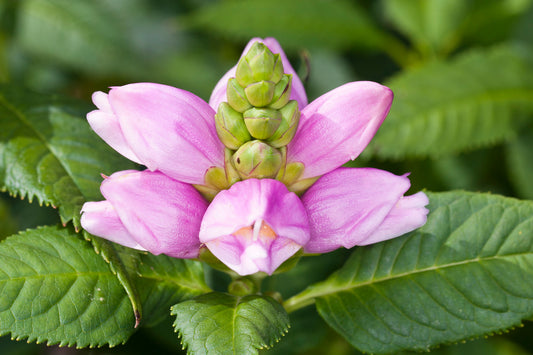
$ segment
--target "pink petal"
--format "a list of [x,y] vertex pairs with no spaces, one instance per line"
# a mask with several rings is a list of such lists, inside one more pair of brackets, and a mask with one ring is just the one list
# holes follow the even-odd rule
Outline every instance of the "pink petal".
[[112,205],[107,201],[100,201],[98,202],[86,202],[82,208],[81,224],[83,228],[91,234],[98,236],[127,247],[142,250],[146,250],[142,247],[141,247],[123,225]]
[[[257,38],[253,38],[249,41],[241,55],[241,58],[248,52],[254,42],[260,42],[265,44],[274,54],[279,53],[282,60],[285,73],[292,74],[292,89],[290,99],[295,100],[298,102],[300,109],[306,106],[308,102],[303,84],[294,70],[277,40],[271,37],[266,39]],[[226,101],[226,91],[227,83],[230,78],[235,77],[236,70],[236,66],[234,66],[222,77],[216,85],[211,95],[209,102],[210,106],[214,109],[217,110],[220,103]]]
[[[269,179],[250,179],[236,183],[228,190],[221,191],[209,206],[206,212],[200,228],[200,241],[206,245],[213,254],[229,267],[241,275],[246,275],[261,271],[271,274],[286,260],[300,249],[309,239],[309,227],[306,212],[298,197],[287,189],[281,182]],[[261,228],[270,229],[273,234],[263,233]],[[251,232],[247,235],[241,232],[243,228]]]
[[420,227],[426,223],[427,215],[430,211],[425,206],[429,204],[429,200],[426,194],[419,192],[410,196],[405,196],[399,200],[397,204],[393,208],[379,227],[363,242],[358,245],[368,245],[390,239],[407,233]]
[[[202,217],[208,204],[192,186],[172,179],[160,172],[138,171],[129,170],[116,173],[105,179],[101,187],[102,194],[113,207],[124,226],[135,241],[143,248],[156,255],[162,253],[173,257],[184,258],[193,258],[197,257],[200,245],[198,234]],[[103,238],[109,238],[104,234]]]
[[113,113],[109,104],[108,95],[102,92],[95,92],[92,96],[93,101],[100,110],[95,110],[87,114],[87,119],[91,127],[108,145],[127,158],[137,163],[142,164],[138,157],[132,151],[123,134],[117,118]]
[[205,171],[213,166],[224,166],[224,149],[216,134],[214,118],[215,113],[208,104],[193,94],[170,86],[148,83],[136,83],[112,89],[109,94],[109,101],[115,115],[118,119],[122,132],[128,145],[143,164],[153,171],[158,170],[177,180],[193,184],[203,184]]
[[327,93],[312,102],[302,110],[300,125],[293,140],[289,143],[287,153],[289,162],[301,162],[306,166],[302,178],[316,177],[326,173],[357,157],[369,143],[388,113],[394,96],[389,88],[373,82],[360,81],[346,84]]
[[[311,238],[304,250],[309,253],[320,253],[332,251],[340,247],[351,248],[357,245],[364,245],[401,235],[424,224],[427,211],[423,206],[428,201],[420,194],[407,197],[402,197],[411,185],[407,176],[397,176],[386,171],[368,168],[339,168],[321,177],[302,197],[302,201],[308,213],[311,231]],[[403,218],[408,220],[399,222]]]

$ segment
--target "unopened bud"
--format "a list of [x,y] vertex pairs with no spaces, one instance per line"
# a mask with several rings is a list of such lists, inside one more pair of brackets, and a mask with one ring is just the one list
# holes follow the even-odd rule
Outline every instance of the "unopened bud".
[[260,81],[271,81],[275,83],[279,82],[284,73],[283,69],[283,65],[279,54],[273,54],[263,43],[255,42],[247,53],[239,62],[236,69],[236,78],[239,84],[243,87],[245,87],[252,83]]
[[226,94],[227,96],[227,100],[230,106],[234,109],[239,112],[243,112],[251,108],[252,106],[248,100],[246,99],[246,95],[244,90],[238,83],[235,78],[230,78],[228,82]]
[[243,144],[251,139],[251,138],[241,113],[233,109],[230,105],[225,102],[221,102],[218,108],[218,111],[215,117],[216,128],[217,134],[220,140],[227,148],[235,150],[239,148]]
[[261,107],[266,106],[271,103],[274,95],[275,89],[275,83],[270,81],[261,81],[248,85],[244,90],[246,97],[252,106]]
[[271,178],[275,177],[281,167],[282,161],[282,157],[280,151],[259,140],[255,140],[246,143],[239,148],[233,156],[233,163],[241,178],[245,179],[252,178],[256,178],[260,179],[265,178]]
[[285,74],[280,81],[275,87],[273,95],[271,105],[270,103],[269,108],[280,109],[288,103],[290,99],[292,79],[292,75],[288,74]]
[[255,282],[250,278],[246,277],[242,277],[233,281],[232,281],[228,287],[228,292],[234,295],[239,296],[245,296],[256,293],[259,291],[257,286]]
[[252,108],[252,109],[245,111],[243,115],[245,124],[251,136],[257,139],[262,139],[262,140],[270,138],[278,129],[282,121],[282,115],[280,111],[274,109],[262,108]]
[[273,146],[277,148],[285,146],[290,143],[294,136],[296,132],[298,125],[300,117],[300,112],[298,108],[298,102],[292,99],[289,103],[279,110],[281,114],[281,123],[278,128],[273,135],[268,138],[268,143]]

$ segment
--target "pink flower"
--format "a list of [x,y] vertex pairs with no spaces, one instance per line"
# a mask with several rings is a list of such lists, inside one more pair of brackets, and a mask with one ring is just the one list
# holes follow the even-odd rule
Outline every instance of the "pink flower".
[[113,174],[102,183],[101,191],[106,200],[86,203],[82,210],[82,226],[91,233],[129,247],[181,258],[196,258],[201,245],[205,245],[217,258],[241,276],[261,271],[271,274],[286,260],[302,248],[308,253],[323,253],[342,247],[349,248],[378,242],[398,236],[422,226],[426,221],[428,198],[421,192],[411,196],[404,196],[410,185],[407,175],[397,176],[385,171],[367,168],[339,168],[342,164],[358,156],[374,135],[389,111],[393,96],[391,90],[374,82],[353,82],[332,90],[309,104],[302,85],[276,40],[269,38],[251,40],[243,56],[254,41],[261,41],[275,53],[279,53],[286,73],[293,74],[291,98],[298,102],[301,112],[299,127],[293,139],[287,146],[286,162],[303,164],[304,169],[298,180],[316,181],[300,198],[279,181],[271,179],[250,179],[237,182],[229,189],[220,191],[209,205],[190,184],[204,185],[207,170],[225,167],[224,148],[217,136],[214,117],[216,108],[225,98],[227,80],[235,75],[234,67],[216,85],[209,104],[189,92],[164,85],[141,83],[112,88],[108,95],[99,91],[92,96],[98,109],[87,115],[91,126],[106,142],[124,156],[147,167],[146,171],[126,171]]

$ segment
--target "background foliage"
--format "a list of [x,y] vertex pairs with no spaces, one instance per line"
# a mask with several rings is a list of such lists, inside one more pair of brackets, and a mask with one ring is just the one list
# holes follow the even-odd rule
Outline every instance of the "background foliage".
[[[533,202],[476,193],[487,192],[524,200],[533,199],[533,3],[529,0],[277,0],[271,1],[157,0],[0,0],[0,180],[0,240],[25,229],[46,225],[9,238],[0,244],[0,256],[13,258],[13,269],[0,268],[0,335],[0,354],[82,353],[174,354],[180,347],[167,311],[177,302],[211,290],[225,292],[227,279],[219,272],[168,258],[132,255],[127,250],[96,239],[91,242],[111,268],[73,230],[78,226],[79,208],[85,200],[98,199],[99,174],[124,169],[130,165],[103,145],[91,144],[99,138],[86,129],[84,114],[91,109],[90,94],[111,86],[140,81],[164,83],[192,91],[206,100],[221,75],[233,65],[250,36],[277,37],[304,81],[310,100],[347,81],[372,80],[390,86],[396,94],[390,115],[362,157],[348,165],[380,167],[398,174],[410,171],[414,190],[426,189],[430,191],[467,190],[477,194],[458,192],[431,195],[434,219],[420,231],[392,242],[350,252],[345,250],[301,260],[293,270],[264,280],[263,291],[279,291],[288,306],[299,300],[317,296],[317,312],[307,306],[290,313],[290,331],[280,339],[287,327],[282,310],[268,298],[228,300],[224,312],[244,313],[253,302],[265,303],[265,316],[279,312],[281,319],[270,334],[250,334],[258,348],[280,340],[269,352],[283,354],[358,354],[350,344],[366,351],[401,351],[389,342],[423,350],[423,340],[411,345],[402,335],[413,332],[436,343],[453,343],[466,338],[476,340],[431,350],[437,354],[527,354],[533,351],[531,323],[521,320],[533,316],[531,298],[533,223]],[[103,285],[118,306],[114,315],[91,324],[82,345],[98,345],[98,333],[108,327],[117,330],[110,345],[125,343],[114,348],[74,350],[10,341],[8,327],[18,329],[13,338],[69,344],[54,332],[55,311],[72,307],[69,297],[80,298],[94,284]],[[346,324],[375,324],[374,330],[384,326],[372,312],[372,300],[384,299],[397,305],[414,296],[404,284],[424,290],[418,294],[421,311],[390,307],[390,324],[405,324],[405,328],[384,331],[374,337],[359,335],[362,330],[346,328]],[[39,327],[50,327],[45,339],[31,333],[34,324],[23,321],[24,314],[10,319],[13,310],[25,311],[27,304],[3,304],[9,292],[33,292],[38,289],[57,298],[40,297],[31,302]],[[442,311],[435,289],[446,290],[446,299],[464,303],[463,314],[448,314],[446,326],[431,324],[432,317]],[[47,266],[39,263],[39,254],[55,255],[63,251],[68,262]],[[335,319],[327,309],[337,307],[344,301],[353,311]],[[140,329],[133,329],[132,308],[146,316]],[[87,295],[87,315],[100,305],[98,295]],[[210,308],[210,296],[180,305]],[[419,265],[408,264],[417,250],[430,250]],[[74,279],[69,271],[73,264],[91,271]],[[355,266],[363,259],[377,268],[366,271]],[[442,273],[423,269],[431,263],[446,268]],[[387,264],[386,253],[399,255],[398,264]],[[460,330],[458,336],[442,336],[442,329]],[[500,249],[485,246],[496,245],[503,235],[509,242]],[[44,234],[58,242],[53,246],[38,238]],[[434,244],[423,244],[422,235],[432,234]],[[191,345],[191,337],[182,329],[182,342]],[[81,324],[73,323],[69,334],[78,334]],[[13,160],[28,162],[13,171]],[[463,268],[454,264],[454,259],[470,262]],[[24,283],[5,281],[19,278],[32,280]],[[470,332],[472,319],[477,320],[477,330]],[[58,228],[58,223],[69,223],[68,229]],[[58,297],[65,290],[67,298]]]

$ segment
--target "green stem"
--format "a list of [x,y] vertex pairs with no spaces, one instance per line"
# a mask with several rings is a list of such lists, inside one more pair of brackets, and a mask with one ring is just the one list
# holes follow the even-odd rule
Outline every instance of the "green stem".
[[315,303],[315,299],[314,297],[310,297],[308,294],[304,293],[300,293],[300,294],[294,296],[283,302],[283,306],[287,312],[287,313],[291,313],[300,309],[306,307]]

